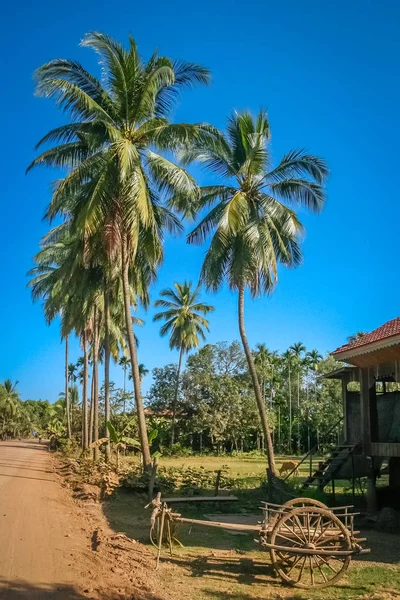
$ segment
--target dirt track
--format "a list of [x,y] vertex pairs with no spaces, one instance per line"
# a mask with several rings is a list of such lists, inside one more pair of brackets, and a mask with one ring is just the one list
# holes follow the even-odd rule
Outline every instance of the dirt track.
[[77,527],[72,503],[68,500],[53,471],[51,457],[44,446],[34,442],[0,442],[0,523],[1,527],[0,560],[0,597],[9,599],[20,598],[45,598],[52,597],[74,599],[82,598],[74,589],[77,578],[76,565],[77,551],[87,546],[85,534]]
[[46,446],[33,441],[12,442],[0,442],[0,599],[63,600],[170,600],[169,596],[164,595],[158,578],[154,576],[154,555],[145,547],[122,534],[118,534],[109,526],[99,503],[75,501],[71,495],[71,484],[59,475],[60,464],[47,450]]

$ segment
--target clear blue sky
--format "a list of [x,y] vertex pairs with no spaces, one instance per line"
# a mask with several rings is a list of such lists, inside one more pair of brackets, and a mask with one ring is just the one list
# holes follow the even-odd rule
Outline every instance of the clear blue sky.
[[[40,220],[49,198],[50,171],[38,170],[25,177],[24,170],[34,156],[33,145],[47,130],[61,123],[63,118],[50,101],[34,97],[32,73],[42,63],[56,57],[76,58],[92,71],[98,68],[90,50],[77,47],[81,38],[89,30],[102,30],[123,41],[132,33],[146,58],[157,46],[162,54],[200,62],[212,69],[212,88],[186,93],[174,118],[189,121],[208,121],[222,128],[231,109],[258,109],[260,104],[268,110],[273,134],[272,148],[276,159],[290,148],[303,146],[326,159],[331,169],[326,209],[321,216],[305,216],[307,234],[304,245],[305,264],[296,271],[282,271],[275,295],[247,304],[248,335],[252,344],[263,341],[272,349],[282,350],[297,340],[325,352],[344,342],[347,335],[359,330],[369,330],[399,314],[397,177],[400,107],[400,5],[397,1],[341,0],[330,2],[289,0],[285,2],[218,0],[137,3],[118,0],[112,3],[95,0],[59,2],[24,0],[4,6],[0,26],[2,77],[0,103],[2,117],[1,176],[1,212],[2,218],[0,320],[0,379],[18,379],[22,397],[55,399],[63,386],[63,355],[57,323],[47,328],[40,304],[32,305],[25,276],[47,225]],[[160,289],[184,278],[197,280],[204,248],[187,247],[183,239],[167,241],[165,261],[151,295],[156,298]],[[236,300],[226,289],[208,299],[215,305],[209,342],[237,339]],[[159,325],[151,323],[153,309],[145,316],[147,324],[140,332],[140,359],[149,369],[177,359],[158,335]],[[118,369],[112,369],[112,378],[119,384],[123,379]],[[79,356],[78,344],[72,343],[71,361]]]

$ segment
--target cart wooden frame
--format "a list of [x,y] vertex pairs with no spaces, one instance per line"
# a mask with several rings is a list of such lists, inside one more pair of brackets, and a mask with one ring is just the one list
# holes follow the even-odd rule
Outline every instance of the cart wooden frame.
[[358,537],[360,532],[354,529],[354,518],[356,514],[353,506],[348,506],[329,508],[321,502],[308,498],[297,498],[280,505],[262,501],[263,520],[255,525],[249,525],[184,518],[180,513],[174,512],[159,494],[150,505],[153,509],[151,517],[150,538],[157,551],[157,566],[158,566],[163,543],[167,541],[171,555],[173,543],[177,539],[174,531],[176,523],[184,523],[257,534],[256,541],[261,549],[269,552],[272,565],[284,583],[305,589],[314,588],[323,588],[337,583],[345,574],[353,556],[370,551],[361,545],[365,538]]

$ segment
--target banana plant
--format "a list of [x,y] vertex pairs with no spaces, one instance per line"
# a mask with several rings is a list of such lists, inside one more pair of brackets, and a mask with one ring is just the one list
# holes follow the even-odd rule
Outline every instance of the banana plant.
[[[132,447],[139,450],[141,449],[140,442],[135,439],[125,435],[126,430],[131,426],[135,419],[129,420],[122,430],[118,431],[116,429],[110,421],[105,422],[110,436],[102,438],[97,441],[92,443],[90,447],[99,447],[109,442],[110,441],[116,454],[116,464],[117,472],[119,469],[119,459],[120,451],[124,450],[128,447]],[[158,430],[154,429],[150,433],[148,437],[149,441],[149,445],[158,435]]]

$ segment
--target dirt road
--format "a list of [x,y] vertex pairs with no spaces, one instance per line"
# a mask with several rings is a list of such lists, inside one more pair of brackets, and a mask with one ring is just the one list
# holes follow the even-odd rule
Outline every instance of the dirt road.
[[77,577],[76,558],[81,549],[86,547],[87,543],[85,534],[77,527],[73,504],[68,500],[53,471],[51,457],[44,445],[33,442],[0,442],[0,598],[10,599],[19,598],[43,598],[78,599],[83,597],[74,589]]
[[154,574],[154,556],[148,549],[125,535],[116,533],[104,516],[101,503],[73,499],[71,493],[74,484],[68,482],[58,460],[47,451],[47,447],[34,441],[0,442],[0,599],[59,600],[171,600],[162,593],[162,584]]

